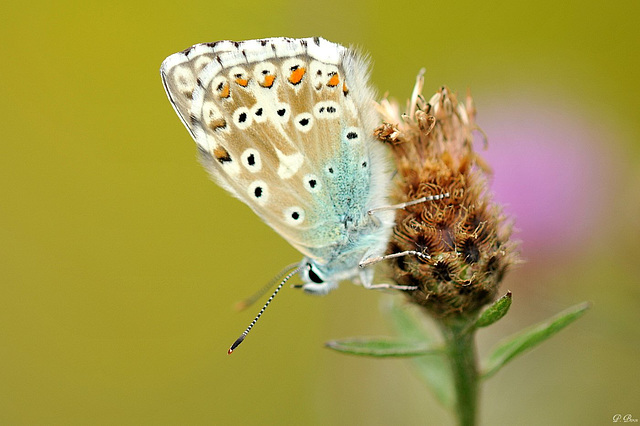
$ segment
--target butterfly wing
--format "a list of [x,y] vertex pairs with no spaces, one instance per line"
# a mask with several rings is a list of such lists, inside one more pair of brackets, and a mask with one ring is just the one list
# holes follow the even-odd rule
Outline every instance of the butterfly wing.
[[299,39],[275,38],[240,42],[225,41],[198,45],[166,58],[161,69],[162,80],[171,103],[197,144],[203,165],[217,183],[249,206],[268,224],[305,255],[322,262],[353,236],[347,231],[348,223],[359,220],[372,205],[381,204],[379,187],[384,185],[383,173],[371,174],[371,169],[383,169],[383,155],[371,135],[376,122],[366,62],[353,51],[320,38]]

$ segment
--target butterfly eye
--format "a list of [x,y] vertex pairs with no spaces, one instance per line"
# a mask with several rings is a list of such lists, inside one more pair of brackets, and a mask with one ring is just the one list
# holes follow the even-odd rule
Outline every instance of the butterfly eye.
[[308,275],[310,280],[315,283],[321,284],[324,282],[314,271],[310,263],[307,264],[308,268]]

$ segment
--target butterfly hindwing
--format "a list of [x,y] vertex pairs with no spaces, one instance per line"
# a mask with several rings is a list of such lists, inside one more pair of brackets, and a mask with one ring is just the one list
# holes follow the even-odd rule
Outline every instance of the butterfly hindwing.
[[381,201],[375,198],[384,184],[386,173],[378,169],[372,178],[372,169],[383,168],[382,153],[371,137],[375,120],[372,91],[367,83],[367,66],[365,61],[351,50],[319,38],[307,39],[276,38],[235,43],[229,41],[198,45],[169,57],[163,64],[161,71],[165,88],[176,111],[198,145],[202,162],[214,180],[248,205],[268,224],[305,255],[320,261],[331,256],[335,248],[350,238],[345,226]]

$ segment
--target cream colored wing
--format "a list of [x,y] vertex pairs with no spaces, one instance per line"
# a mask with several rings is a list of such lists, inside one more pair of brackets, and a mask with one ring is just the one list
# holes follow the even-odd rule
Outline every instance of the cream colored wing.
[[226,41],[197,45],[167,58],[161,68],[163,82],[171,103],[198,145],[202,162],[215,181],[249,206],[268,224],[305,255],[321,260],[327,257],[331,247],[350,239],[345,230],[345,223],[362,215],[375,197],[371,194],[378,192],[370,171],[372,167],[381,167],[381,156],[371,136],[376,123],[372,90],[368,87],[367,63],[351,50],[319,38],[299,39],[276,38],[241,42]]

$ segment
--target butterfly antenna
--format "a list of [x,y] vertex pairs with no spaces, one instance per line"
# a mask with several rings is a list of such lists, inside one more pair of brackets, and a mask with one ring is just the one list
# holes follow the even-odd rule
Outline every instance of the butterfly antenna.
[[250,296],[240,301],[235,305],[235,309],[239,311],[244,309],[252,305],[272,288],[273,288],[286,273],[299,264],[297,263],[293,263],[285,267],[264,286]]
[[299,272],[304,266],[300,266],[286,275],[266,302],[260,311],[244,332],[240,336],[231,346],[228,351],[228,354],[231,354],[244,340],[247,335],[253,327],[257,322],[268,306],[283,286],[291,277]]

